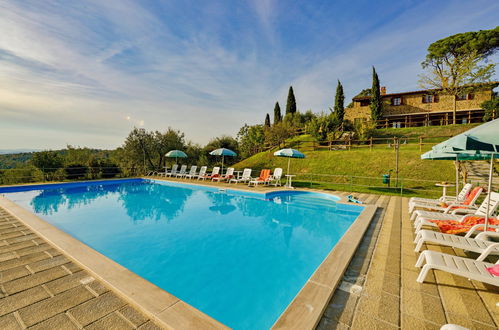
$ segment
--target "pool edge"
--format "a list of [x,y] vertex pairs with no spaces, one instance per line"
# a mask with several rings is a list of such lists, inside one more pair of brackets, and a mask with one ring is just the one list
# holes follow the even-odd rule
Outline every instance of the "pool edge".
[[87,271],[93,276],[107,285],[128,302],[162,326],[169,329],[194,329],[203,328],[230,329],[218,321],[136,274],[49,223],[5,197],[0,195],[0,206],[47,242],[63,252],[66,256]]
[[350,262],[374,216],[377,209],[376,205],[367,204],[361,213],[334,247],[298,293],[273,325],[271,329],[315,329],[317,326],[330,300],[341,281],[346,270]]

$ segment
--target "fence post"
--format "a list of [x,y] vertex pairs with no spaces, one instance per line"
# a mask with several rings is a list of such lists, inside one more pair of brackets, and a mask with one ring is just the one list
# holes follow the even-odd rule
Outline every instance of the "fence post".
[[403,196],[403,178],[401,178],[400,181],[400,195]]
[[422,152],[422,148],[423,138],[421,135],[419,138],[419,146],[420,152]]
[[373,139],[371,135],[370,140],[370,149],[372,152],[373,144]]

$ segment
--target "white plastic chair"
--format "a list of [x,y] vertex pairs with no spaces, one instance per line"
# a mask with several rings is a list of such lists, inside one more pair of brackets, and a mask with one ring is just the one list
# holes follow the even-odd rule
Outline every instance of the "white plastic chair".
[[187,165],[182,165],[179,172],[176,175],[177,178],[185,176],[187,168]]
[[238,183],[244,183],[248,182],[252,179],[251,177],[252,169],[246,168],[243,171],[241,178],[233,178],[229,180],[229,183],[233,183],[231,182]]
[[[423,283],[429,271],[433,269],[444,271],[449,273],[496,286],[499,286],[499,277],[491,274],[487,269],[494,266],[494,264],[483,261],[482,254],[477,260],[455,256],[439,252],[429,250],[425,250],[420,255],[416,264],[416,267],[422,267],[419,275],[416,281],[419,283]],[[499,265],[499,260],[495,263]]]
[[178,164],[174,164],[171,170],[171,171],[166,173],[165,176],[168,177],[172,177],[177,174]]
[[426,204],[437,205],[443,202],[461,202],[465,200],[467,195],[471,190],[473,186],[469,182],[463,186],[463,187],[457,197],[447,196],[442,196],[437,199],[424,198],[418,197],[411,197],[409,201],[409,213],[412,213],[414,208],[414,204]]
[[414,222],[415,232],[420,231],[423,226],[429,226],[436,227],[438,226],[429,220],[452,220],[462,222],[469,217],[480,216],[485,217],[487,210],[487,204],[490,200],[488,216],[492,217],[494,213],[495,213],[499,206],[499,193],[491,192],[487,196],[477,210],[470,210],[462,209],[461,212],[466,212],[471,214],[462,215],[454,214],[446,214],[438,212],[418,211],[418,215]]

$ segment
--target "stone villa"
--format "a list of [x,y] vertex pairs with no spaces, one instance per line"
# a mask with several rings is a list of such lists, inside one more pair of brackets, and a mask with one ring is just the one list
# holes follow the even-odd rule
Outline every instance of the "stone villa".
[[[378,127],[393,127],[397,128],[404,127],[440,125],[452,124],[454,107],[454,97],[456,101],[456,123],[462,123],[481,122],[485,111],[479,106],[483,102],[492,99],[493,95],[493,89],[499,85],[498,81],[477,87],[471,92],[465,93],[456,97],[441,92],[441,89],[433,89],[387,94],[386,87],[381,87],[381,92],[383,104],[383,115],[382,119],[378,121]],[[371,96],[357,96],[352,99],[353,106],[345,109],[345,119],[355,122],[364,121],[371,118],[370,100]]]

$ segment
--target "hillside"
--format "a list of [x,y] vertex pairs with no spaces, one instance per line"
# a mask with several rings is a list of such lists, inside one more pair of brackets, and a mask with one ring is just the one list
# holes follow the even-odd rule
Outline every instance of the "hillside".
[[[419,145],[409,143],[400,145],[399,156],[399,182],[395,182],[396,153],[393,147],[388,144],[377,145],[371,150],[366,146],[343,150],[330,151],[326,149],[312,150],[313,138],[308,135],[301,135],[287,141],[286,146],[301,150],[306,154],[306,159],[291,159],[291,173],[296,175],[296,186],[364,192],[379,193],[399,193],[402,186],[404,194],[413,195],[426,195],[435,196],[441,194],[441,189],[434,186],[436,182],[446,181],[455,182],[455,169],[452,161],[437,161],[421,160],[420,155],[431,148],[430,144],[424,145],[421,152]],[[424,127],[401,129],[382,129],[376,131],[375,137],[391,137],[396,136],[410,139],[422,135],[429,137],[432,142],[436,143],[446,139],[438,137],[458,134],[476,125],[457,125],[442,127]],[[234,165],[238,168],[248,167],[258,171],[263,168],[269,168],[282,167],[286,172],[288,159],[273,156],[275,148],[269,151],[261,152]],[[392,180],[390,188],[382,182],[382,174],[391,174]]]

